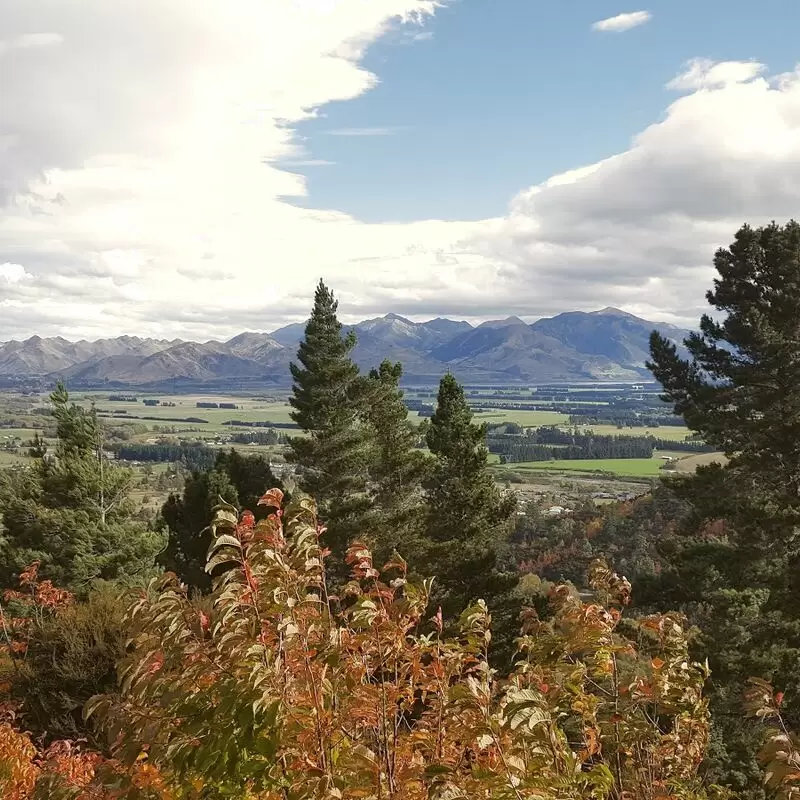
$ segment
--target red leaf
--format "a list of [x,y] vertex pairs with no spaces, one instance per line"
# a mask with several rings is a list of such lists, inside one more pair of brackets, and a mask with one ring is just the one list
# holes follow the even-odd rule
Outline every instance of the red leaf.
[[255,518],[252,512],[246,509],[242,514],[240,522],[240,528],[245,529],[252,529],[255,524]]
[[258,504],[279,509],[281,508],[284,495],[280,489],[274,488],[269,490],[259,499]]

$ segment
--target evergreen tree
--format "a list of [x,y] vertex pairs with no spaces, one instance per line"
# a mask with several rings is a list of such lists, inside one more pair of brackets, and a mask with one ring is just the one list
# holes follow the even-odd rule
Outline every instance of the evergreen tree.
[[433,469],[425,482],[427,510],[426,539],[418,554],[410,560],[411,566],[424,573],[437,575],[439,601],[447,618],[460,607],[477,599],[483,599],[492,606],[497,627],[502,629],[505,601],[519,579],[516,573],[503,571],[498,564],[498,551],[506,546],[517,501],[513,495],[504,495],[498,487],[488,469],[488,452],[485,445],[485,427],[472,421],[472,413],[466,402],[463,390],[452,374],[447,374],[440,382],[437,405],[426,436],[427,445],[434,457]]
[[702,316],[699,333],[692,333],[685,343],[691,360],[680,359],[676,346],[654,331],[651,342],[653,373],[665,389],[665,397],[691,428],[731,459],[726,468],[729,478],[744,477],[748,490],[744,499],[763,521],[771,517],[779,525],[766,532],[773,547],[778,529],[800,521],[800,394],[797,390],[800,380],[800,224],[793,221],[782,227],[775,224],[757,230],[746,225],[738,232],[732,245],[715,253],[714,265],[718,275],[706,299],[718,314]]
[[365,386],[365,403],[367,420],[371,428],[372,450],[369,462],[369,482],[372,507],[369,519],[370,532],[379,536],[375,544],[378,559],[389,556],[393,548],[406,557],[418,550],[425,520],[425,508],[422,484],[431,467],[431,460],[420,447],[422,435],[418,427],[410,421],[399,383],[402,373],[402,365],[384,360],[378,369],[373,369]]
[[290,458],[297,465],[299,488],[316,498],[321,519],[327,528],[326,541],[340,564],[349,541],[359,536],[370,505],[367,489],[370,444],[363,418],[363,381],[359,381],[359,371],[350,354],[356,342],[353,331],[344,336],[337,314],[338,301],[321,280],[316,289],[314,305],[297,356],[298,363],[292,363],[293,391],[290,401],[293,408],[292,418],[306,435],[291,438]]
[[42,453],[26,471],[8,474],[0,486],[0,504],[3,530],[0,536],[0,581],[6,586],[13,585],[14,577],[33,561],[41,562],[40,575],[77,593],[85,593],[94,581],[141,581],[153,573],[156,555],[163,545],[161,536],[133,516],[135,510],[129,495],[133,480],[133,472],[110,463],[104,451],[103,432],[94,409],[88,410],[70,403],[66,389],[60,384],[50,397],[57,426],[58,441],[52,458]]
[[280,488],[280,483],[274,475],[267,460],[258,454],[244,456],[234,450],[219,453],[213,470],[196,471],[186,479],[182,495],[171,494],[161,509],[161,519],[168,532],[167,546],[159,557],[159,562],[166,570],[176,573],[182,582],[192,589],[205,593],[211,590],[212,578],[205,570],[208,549],[212,539],[210,524],[216,507],[221,499],[228,503],[251,511],[257,517],[263,517],[267,512],[256,504],[260,496],[269,488]]
[[706,297],[716,314],[702,316],[700,330],[685,341],[690,359],[681,359],[676,346],[655,332],[651,338],[652,371],[664,388],[664,396],[693,430],[728,457],[728,462],[699,468],[696,475],[671,480],[672,489],[690,504],[692,512],[678,535],[661,543],[670,565],[639,599],[643,605],[680,607],[705,631],[700,644],[716,675],[712,707],[716,717],[710,771],[747,797],[762,797],[752,746],[759,736],[758,727],[742,722],[741,694],[750,675],[764,676],[786,692],[785,717],[795,727],[800,721],[800,682],[796,669],[800,654],[800,597],[796,578],[800,562],[800,393],[800,225],[793,221],[784,226],[742,227],[729,248],[718,250],[713,261],[718,275]]

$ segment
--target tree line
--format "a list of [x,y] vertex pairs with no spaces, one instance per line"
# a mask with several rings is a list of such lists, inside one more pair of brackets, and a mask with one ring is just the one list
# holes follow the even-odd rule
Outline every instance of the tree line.
[[687,452],[711,452],[713,448],[701,441],[676,441],[659,439],[653,436],[644,437],[625,435],[599,435],[590,430],[566,430],[553,426],[544,426],[534,429],[529,429],[523,434],[519,433],[490,431],[487,437],[487,445],[490,452],[500,455],[503,463],[566,459],[651,458],[656,450],[667,450]]
[[189,471],[206,470],[213,468],[217,451],[199,441],[187,440],[181,440],[177,442],[159,442],[150,444],[129,442],[121,444],[112,445],[112,450],[119,460],[133,462],[176,463],[183,464]]

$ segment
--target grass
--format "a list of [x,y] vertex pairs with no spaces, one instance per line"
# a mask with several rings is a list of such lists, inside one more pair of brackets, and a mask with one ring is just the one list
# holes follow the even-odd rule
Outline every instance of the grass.
[[[82,393],[74,397],[75,401],[87,406],[93,401],[102,412],[126,411],[128,413],[114,418],[123,423],[126,418],[133,422],[141,421],[151,427],[160,424],[174,425],[180,429],[199,428],[205,433],[231,431],[231,426],[222,424],[230,421],[287,423],[291,422],[291,407],[288,403],[261,398],[213,396],[209,395],[152,395],[135,393],[138,402],[117,402],[108,400],[108,393]],[[225,402],[234,403],[239,407],[232,409],[197,408],[197,402]],[[146,406],[142,401],[146,398],[158,399],[163,402],[175,402],[175,406]],[[208,423],[183,423],[175,421],[190,417],[205,419]],[[136,420],[135,417],[152,417],[157,419]]]
[[621,429],[613,425],[592,425],[588,426],[578,426],[580,430],[589,429],[598,435],[654,436],[655,438],[673,441],[682,441],[692,433],[688,428],[679,426],[641,427],[625,427]]
[[[569,423],[569,416],[555,411],[534,411],[510,409],[497,409],[485,412],[475,412],[475,421],[496,424],[507,422],[514,422],[524,427],[533,427],[555,425],[565,429],[576,427]],[[657,438],[673,441],[682,441],[691,433],[688,428],[679,426],[641,427],[630,427],[618,428],[614,425],[578,425],[579,430],[590,430],[599,435],[653,436]]]
[[551,411],[536,411],[509,409],[498,409],[485,412],[478,412],[473,416],[477,422],[485,422],[491,424],[510,422],[514,422],[524,427],[532,427],[552,425],[563,425],[568,423],[569,417],[562,413]]
[[649,459],[597,459],[575,460],[558,460],[538,462],[524,462],[504,465],[511,471],[524,472],[530,471],[590,473],[599,472],[612,473],[621,477],[657,477],[665,474],[660,468],[663,463],[662,459],[653,458]]
[[0,451],[0,468],[30,461],[29,457],[25,456],[22,456],[4,451]]
[[28,440],[33,438],[37,432],[42,435],[43,431],[32,428],[0,428],[0,441],[7,437],[11,438],[16,437],[24,440]]

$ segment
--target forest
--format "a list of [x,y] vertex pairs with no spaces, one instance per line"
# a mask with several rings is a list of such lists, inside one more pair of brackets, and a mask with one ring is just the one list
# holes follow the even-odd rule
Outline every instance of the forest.
[[133,460],[155,460],[161,446],[114,442],[98,409],[75,404],[62,384],[49,396],[56,451],[34,447],[32,464],[0,472],[0,796],[13,800],[178,800],[475,800],[688,800],[800,798],[800,487],[800,339],[800,223],[740,228],[730,246],[716,251],[709,307],[684,349],[654,331],[649,366],[673,412],[696,436],[685,447],[724,453],[725,461],[663,478],[642,498],[599,506],[590,501],[567,516],[549,517],[494,481],[488,449],[578,458],[658,446],[657,439],[479,425],[454,375],[443,375],[430,417],[412,424],[400,384],[403,366],[386,360],[364,375],[351,360],[355,337],[343,330],[334,293],[321,280],[292,371],[293,432],[287,433],[292,476],[280,481],[262,455],[186,446],[174,457],[194,461],[183,487],[170,495],[154,519],[140,513],[132,497],[132,472],[109,451]]

